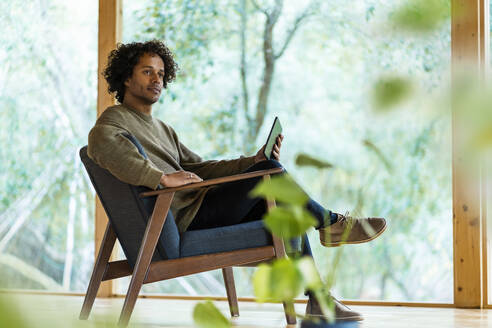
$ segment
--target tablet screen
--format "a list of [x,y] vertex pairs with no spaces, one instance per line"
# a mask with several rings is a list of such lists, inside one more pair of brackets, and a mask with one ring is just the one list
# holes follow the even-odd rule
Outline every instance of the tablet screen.
[[275,119],[269,134],[266,144],[264,152],[265,157],[268,159],[274,159],[272,153],[274,145],[276,141],[276,138],[280,135],[282,131],[282,127],[278,118],[279,117],[275,117]]

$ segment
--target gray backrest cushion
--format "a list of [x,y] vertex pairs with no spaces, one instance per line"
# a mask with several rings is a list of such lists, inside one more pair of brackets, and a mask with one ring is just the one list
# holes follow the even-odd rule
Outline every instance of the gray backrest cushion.
[[[133,267],[136,261],[141,243],[149,216],[153,209],[155,202],[155,197],[143,200],[138,196],[140,192],[150,189],[143,187],[137,187],[122,182],[116,178],[108,171],[100,167],[91,160],[87,155],[87,147],[83,147],[80,151],[80,156],[95,189],[107,214],[129,263]],[[179,234],[171,212],[169,212],[155,254],[154,252],[153,261],[179,257]]]
[[[180,257],[180,235],[171,210],[169,210],[165,223],[160,236],[159,244],[161,249],[158,248],[161,254],[164,259],[174,259]],[[141,206],[145,214],[145,219],[146,225],[151,215],[155,205],[156,196],[143,198],[139,197],[140,193],[152,190],[144,186],[137,186],[129,185],[134,195],[136,200]],[[139,152],[144,158],[148,158],[142,146],[134,136],[130,134],[124,133],[123,135],[131,141],[137,148]]]

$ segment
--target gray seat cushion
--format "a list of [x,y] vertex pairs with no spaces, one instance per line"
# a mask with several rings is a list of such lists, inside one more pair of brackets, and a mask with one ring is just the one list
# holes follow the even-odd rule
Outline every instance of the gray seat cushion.
[[272,239],[270,233],[264,228],[263,221],[259,220],[230,226],[208,229],[187,231],[181,235],[180,252],[181,257],[186,257],[221,252],[238,250],[257,247],[272,245]]

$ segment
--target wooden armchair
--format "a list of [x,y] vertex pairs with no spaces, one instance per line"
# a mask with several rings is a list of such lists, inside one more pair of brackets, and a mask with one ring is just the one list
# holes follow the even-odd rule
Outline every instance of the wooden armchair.
[[[179,234],[170,209],[175,191],[204,187],[261,176],[265,179],[269,179],[270,175],[282,172],[281,168],[253,172],[214,179],[184,186],[153,191],[147,188],[134,186],[119,181],[106,170],[99,167],[87,156],[87,147],[80,149],[80,155],[109,219],[102,243],[95,264],[79,318],[84,321],[89,315],[101,282],[131,275],[131,279],[119,320],[119,326],[126,327],[129,321],[139,293],[143,284],[149,283],[216,269],[222,269],[231,315],[239,316],[238,305],[234,282],[232,267],[262,262],[285,256],[285,250],[283,240],[272,235],[264,228],[261,220],[227,227],[191,231]],[[117,237],[128,260],[108,261]],[[296,323],[292,304],[283,304],[288,324]],[[141,153],[145,154],[136,140],[132,140]],[[275,206],[275,201],[267,201],[268,208]]]

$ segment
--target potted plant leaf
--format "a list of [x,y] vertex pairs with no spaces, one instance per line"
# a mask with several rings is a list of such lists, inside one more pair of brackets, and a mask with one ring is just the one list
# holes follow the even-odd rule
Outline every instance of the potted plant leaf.
[[[341,248],[335,250],[334,262],[327,271],[327,276],[323,282],[311,256],[301,256],[299,249],[302,249],[303,237],[310,228],[316,226],[316,219],[304,208],[309,198],[298,184],[288,175],[284,174],[273,177],[258,184],[252,192],[252,196],[258,196],[278,201],[277,206],[270,210],[263,218],[266,228],[274,235],[284,239],[288,257],[275,260],[271,263],[259,265],[253,277],[254,294],[258,302],[282,302],[293,303],[294,299],[303,291],[309,291],[317,300],[323,313],[323,318],[317,317],[308,317],[295,313],[291,313],[302,319],[301,327],[306,328],[340,328],[359,327],[357,322],[342,321],[335,322],[334,305],[329,291],[333,284],[337,265],[341,257]],[[194,319],[196,324],[201,327],[230,327],[230,323],[211,302],[198,303],[194,310]],[[331,164],[304,154],[299,154],[296,159],[296,165],[303,167],[313,167],[319,170],[331,168]],[[347,236],[349,231],[344,232]]]
[[[307,317],[299,314],[295,314],[302,319],[301,327],[305,328],[318,327],[358,327],[358,322],[341,321],[335,322],[334,305],[330,290],[334,283],[336,270],[342,253],[341,247],[335,250],[334,260],[327,272],[324,283],[315,265],[312,256],[301,256],[302,242],[307,230],[316,225],[316,220],[309,211],[304,208],[309,198],[298,184],[288,175],[280,175],[260,183],[252,192],[252,196],[260,196],[278,201],[277,206],[264,215],[263,219],[266,227],[273,235],[284,239],[287,253],[289,257],[277,260],[269,264],[260,264],[253,277],[254,294],[259,302],[269,301],[280,302],[293,302],[295,297],[303,291],[309,291],[319,304],[323,313],[323,318],[317,317]],[[332,164],[305,154],[299,154],[296,159],[296,165],[303,167],[313,167],[319,170],[333,168]],[[300,239],[301,247],[293,248],[291,241]],[[341,240],[345,239],[350,231],[346,230]],[[329,234],[326,234],[325,240],[329,239]]]

